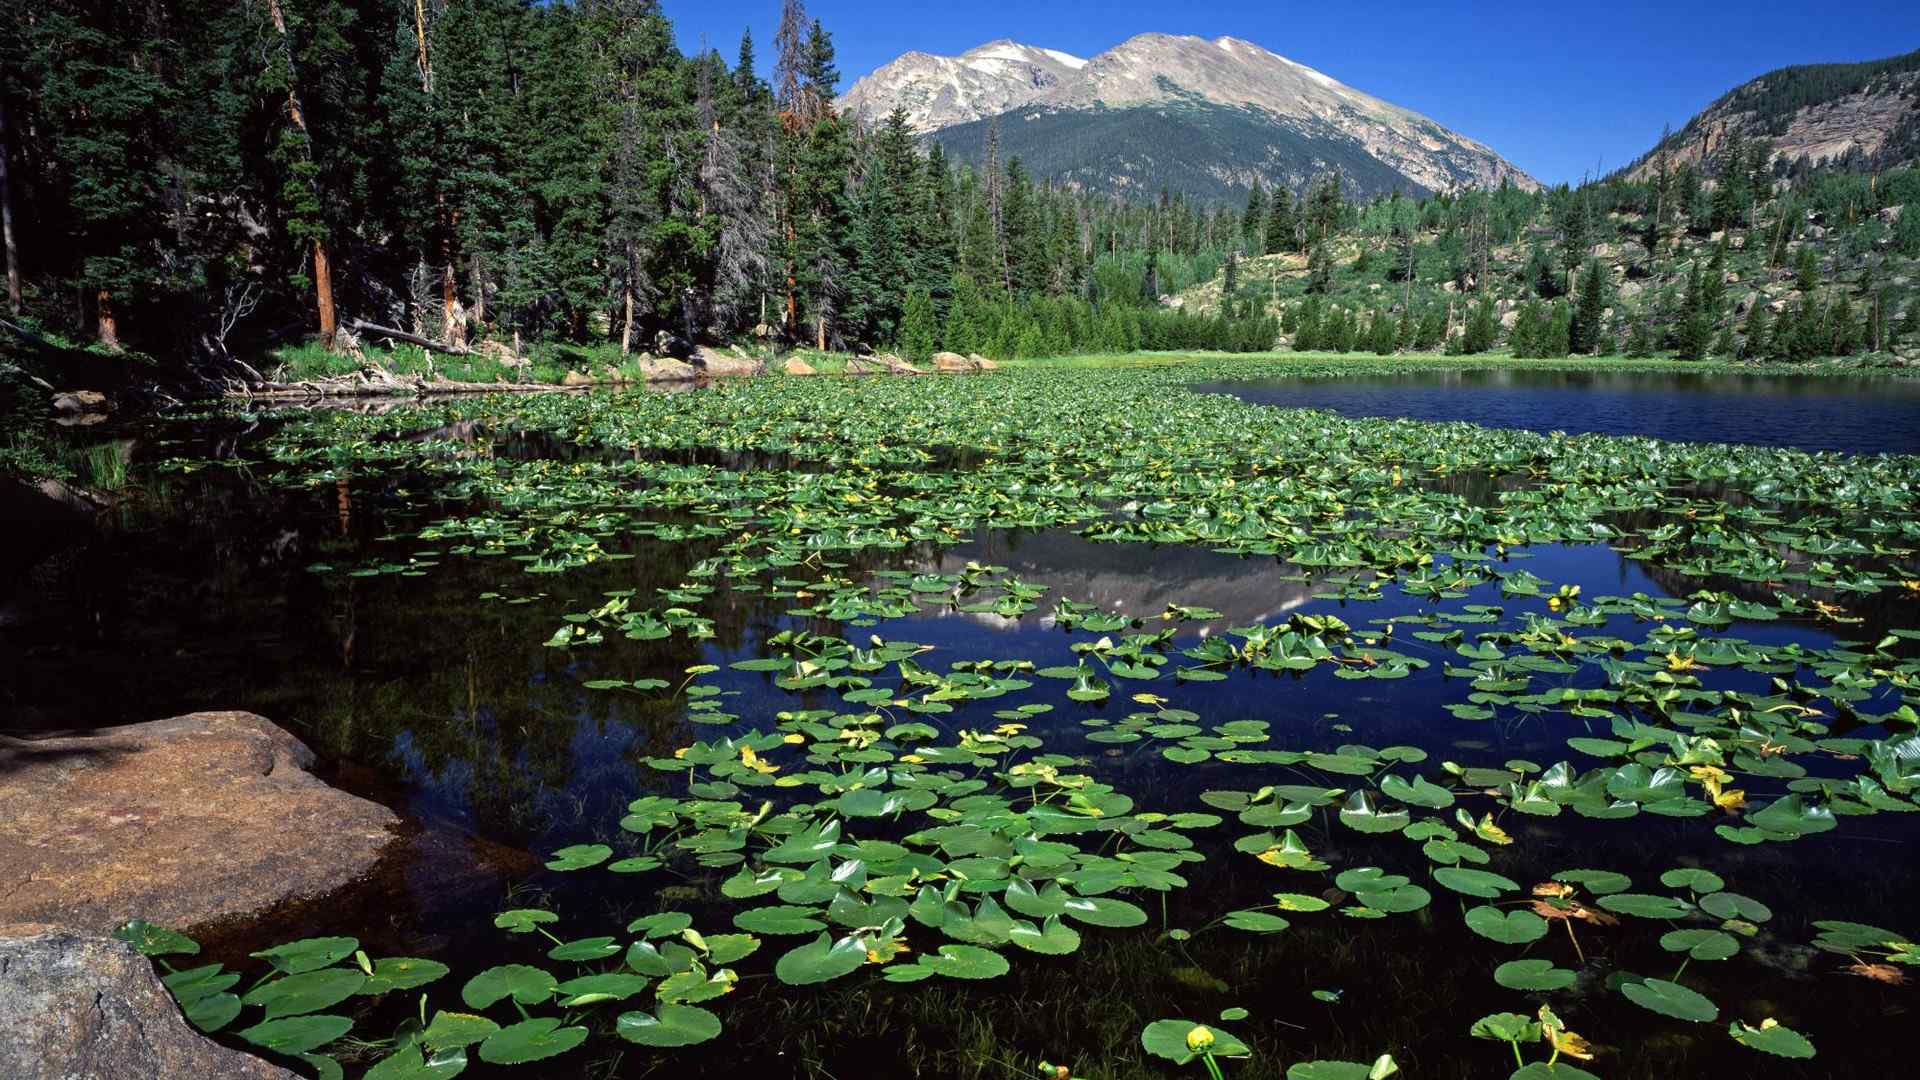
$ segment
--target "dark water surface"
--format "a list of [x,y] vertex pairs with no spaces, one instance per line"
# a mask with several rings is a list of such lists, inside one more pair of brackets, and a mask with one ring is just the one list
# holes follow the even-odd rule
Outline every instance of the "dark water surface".
[[1340,378],[1287,378],[1210,383],[1195,389],[1231,394],[1253,404],[1324,410],[1351,417],[1396,417],[1428,421],[1464,421],[1490,427],[1652,437],[1672,441],[1740,443],[1859,454],[1920,452],[1920,380],[1892,377],[1806,377],[1725,373],[1565,371],[1500,368],[1411,372],[1377,376],[1358,374]]
[[[1344,577],[1193,548],[1100,544],[1068,532],[982,532],[965,544],[862,556],[861,568],[948,573],[977,560],[1052,589],[1038,609],[1016,620],[947,608],[861,627],[788,615],[793,602],[723,587],[701,606],[715,621],[714,641],[608,639],[598,649],[567,651],[543,645],[565,615],[609,590],[675,587],[715,545],[623,536],[609,548],[635,557],[554,575],[528,574],[511,560],[450,556],[424,576],[351,577],[308,570],[417,554],[421,542],[397,539],[458,508],[423,504],[401,476],[296,491],[264,484],[239,467],[184,474],[135,470],[143,491],[95,532],[0,582],[0,731],[137,722],[197,709],[252,709],[288,727],[319,751],[328,780],[395,806],[433,835],[541,857],[565,843],[613,841],[625,803],[666,783],[643,759],[747,727],[779,710],[833,706],[836,695],[784,692],[765,674],[725,670],[782,629],[932,644],[927,665],[1005,657],[1068,665],[1075,639],[1045,617],[1058,596],[1143,616],[1174,602],[1218,609],[1220,620],[1181,626],[1176,648],[1232,627],[1321,613],[1382,634],[1388,619],[1437,607],[1389,585],[1376,602],[1341,601]],[[1133,1041],[1146,1020],[1246,1006],[1264,1021],[1261,1063],[1228,1074],[1279,1076],[1285,1063],[1318,1056],[1367,1060],[1391,1049],[1410,1078],[1507,1076],[1506,1047],[1466,1038],[1467,1024],[1487,1011],[1532,1011],[1538,999],[1493,985],[1492,963],[1522,955],[1467,935],[1452,907],[1462,898],[1435,888],[1434,911],[1353,926],[1330,913],[1272,938],[1211,931],[1182,946],[1163,937],[1160,912],[1140,931],[1090,933],[1072,958],[1019,957],[1012,975],[983,986],[859,984],[793,991],[760,976],[714,1006],[728,1027],[720,1041],[665,1056],[597,1036],[584,1052],[503,1076],[1013,1076],[993,1062]],[[1643,1044],[1648,1017],[1599,983],[1608,971],[1672,972],[1672,956],[1581,926],[1589,968],[1573,991],[1587,1036],[1612,1048],[1593,1071],[1613,1077],[1902,1075],[1907,1052],[1881,1030],[1908,1022],[1898,997],[1863,979],[1808,975],[1810,919],[1843,918],[1908,929],[1920,911],[1920,861],[1911,824],[1885,813],[1800,844],[1734,848],[1693,823],[1644,815],[1625,825],[1564,815],[1550,821],[1508,817],[1517,840],[1556,865],[1620,868],[1651,892],[1665,868],[1707,864],[1778,914],[1746,954],[1770,968],[1764,1000],[1752,1001],[1751,966],[1696,964],[1688,976],[1724,1006],[1721,1021]],[[374,954],[440,957],[456,967],[442,998],[482,965],[542,960],[543,944],[492,930],[491,912],[543,905],[565,913],[569,936],[616,932],[632,916],[670,905],[694,913],[699,927],[725,926],[720,876],[547,874],[532,859],[484,873],[441,843],[393,870],[369,898],[293,913],[211,950],[230,963],[264,942],[326,932],[358,935]],[[1284,749],[1331,751],[1346,743],[1415,745],[1438,761],[1562,761],[1570,735],[1607,735],[1606,724],[1559,716],[1472,722],[1448,716],[1473,690],[1443,673],[1452,649],[1402,637],[1392,647],[1432,662],[1402,680],[1341,680],[1324,667],[1302,674],[1252,672],[1170,691],[1208,723],[1265,719]],[[1034,726],[1147,807],[1186,808],[1207,788],[1248,786],[1230,767],[1170,767],[1152,742],[1109,747],[1081,736],[1133,709],[1121,691],[1103,705],[1060,707],[1057,684],[986,702],[961,702],[941,727],[990,729],[993,711],[1032,700],[1057,702]],[[1673,596],[1739,584],[1654,572],[1607,544],[1518,548],[1508,563],[1585,594]],[[1171,895],[1167,928],[1191,928],[1294,884],[1233,853],[1182,867],[1194,886]],[[1418,379],[1415,402],[1498,401],[1511,423],[1537,423],[1585,392],[1565,380],[1471,383]],[[710,662],[740,726],[699,726],[677,698],[587,690],[592,679],[669,678]],[[1730,1043],[1725,1022],[1775,1015],[1820,1043],[1816,1066],[1789,1066]],[[1407,379],[1235,389],[1317,407],[1390,399]],[[1600,378],[1600,400],[1668,402],[1664,423],[1682,424],[1683,402],[1725,421],[1727,395],[1670,386],[1664,391]],[[1744,389],[1751,410],[1783,402],[1842,418],[1864,398],[1807,388]],[[135,461],[247,444],[260,433],[216,422],[179,445],[135,444]],[[1724,633],[1760,644],[1832,645],[1835,636],[1804,623],[1737,624]],[[1874,628],[1915,622],[1897,599],[1837,599]],[[1545,601],[1502,597],[1495,582],[1456,602],[1495,605],[1508,626]],[[1882,429],[1914,438],[1915,398],[1887,396]],[[1391,872],[1425,873],[1418,845],[1409,843],[1382,861]],[[1716,670],[1710,685],[1765,692],[1765,676]],[[1315,851],[1338,865],[1351,836],[1316,830]],[[1573,965],[1560,929],[1525,953]],[[1638,641],[1647,625],[1618,617],[1596,631]],[[1564,676],[1572,688],[1606,684],[1597,667]],[[753,970],[797,939],[769,939]],[[1231,993],[1202,984],[1193,971],[1233,984]],[[1313,999],[1317,989],[1339,990],[1337,1006]],[[1279,769],[1272,783],[1311,782]]]

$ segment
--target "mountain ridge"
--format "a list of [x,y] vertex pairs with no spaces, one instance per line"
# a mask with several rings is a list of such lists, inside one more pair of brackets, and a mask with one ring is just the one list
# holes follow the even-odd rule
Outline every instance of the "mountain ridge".
[[[837,102],[843,111],[864,122],[876,123],[896,107],[905,109],[910,126],[952,148],[980,141],[941,133],[1001,117],[1064,116],[1044,126],[1055,139],[1074,127],[1166,129],[1168,114],[1180,110],[1238,109],[1238,116],[1211,115],[1214,132],[1234,128],[1231,162],[1189,161],[1165,176],[1148,175],[1120,156],[1103,164],[1090,158],[1076,161],[1068,181],[1096,188],[1133,189],[1185,185],[1191,194],[1222,196],[1254,181],[1298,188],[1322,171],[1338,172],[1364,194],[1398,187],[1420,193],[1510,183],[1534,191],[1538,182],[1483,144],[1448,129],[1415,111],[1384,101],[1243,38],[1142,33],[1090,58],[1000,38],[951,57],[911,51],[857,80]],[[1053,156],[1045,143],[1027,144],[1020,131],[1007,130],[1006,156],[1020,156],[1038,176],[1049,172],[1036,161]],[[1351,158],[1354,147],[1399,178],[1389,183]]]
[[1777,68],[1733,87],[1657,143],[1624,171],[1631,180],[1649,179],[1663,150],[1669,168],[1685,163],[1699,168],[1735,139],[1770,139],[1776,161],[1785,160],[1788,171],[1832,165],[1884,169],[1920,160],[1920,50],[1879,59],[1852,63],[1804,64]]

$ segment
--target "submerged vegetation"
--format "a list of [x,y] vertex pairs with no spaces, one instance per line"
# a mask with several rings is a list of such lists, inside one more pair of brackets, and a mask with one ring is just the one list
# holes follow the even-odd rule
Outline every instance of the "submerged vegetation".
[[[403,490],[415,514],[367,554],[308,567],[329,589],[393,589],[467,565],[520,566],[527,584],[483,593],[471,609],[556,598],[543,644],[583,693],[659,705],[670,743],[632,752],[643,792],[614,820],[546,853],[544,883],[496,912],[493,962],[367,956],[354,937],[311,938],[255,953],[265,975],[206,965],[166,975],[193,1021],[328,1076],[434,1077],[551,1059],[615,1071],[702,1044],[714,1069],[742,1043],[772,1043],[784,1069],[825,1074],[846,1065],[978,1075],[1154,1075],[1158,1066],[1290,1080],[1500,1074],[1531,1080],[1763,1069],[1814,1056],[1849,1071],[1892,1060],[1814,999],[1889,1010],[1920,943],[1854,909],[1804,911],[1780,868],[1850,866],[1864,857],[1828,848],[1849,836],[1907,840],[1920,782],[1920,627],[1903,625],[1920,595],[1919,458],[1551,434],[1268,410],[1184,387],[1246,369],[1337,374],[1337,363],[1208,363],[917,380],[754,380],[687,393],[491,398],[365,415],[326,413],[287,422],[243,464],[281,488]],[[983,530],[1069,533],[1095,545],[1186,545],[1279,564],[1337,609],[1285,610],[1243,626],[1198,603],[1131,611],[1075,601],[991,561],[916,566],[887,556],[960,545]],[[659,590],[569,591],[568,577],[633,558],[636,537],[685,552],[685,573]],[[1554,552],[1609,547],[1672,588],[1616,594],[1554,576]],[[1049,631],[1004,647],[934,629],[939,614]],[[723,611],[746,598],[777,613],[739,647],[716,648]],[[1316,684],[1351,687],[1352,710],[1317,718],[1289,702]],[[1487,1003],[1487,1014],[1372,985],[1357,970]],[[1402,680],[1438,679],[1442,701],[1370,706]],[[157,957],[195,950],[179,936],[136,924],[127,935]],[[608,670],[622,642],[686,646]],[[861,1031],[859,1050],[817,1044],[815,1029]],[[557,449],[529,457],[500,451],[536,432]],[[965,987],[1019,985],[1004,1009]],[[1539,759],[1498,751],[1523,731]],[[923,1058],[935,1024],[955,1047]],[[1781,974],[1783,955],[1821,984]],[[878,1016],[850,1030],[839,1008]]]

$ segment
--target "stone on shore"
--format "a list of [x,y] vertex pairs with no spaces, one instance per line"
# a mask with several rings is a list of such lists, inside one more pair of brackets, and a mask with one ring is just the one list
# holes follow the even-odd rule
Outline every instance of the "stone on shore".
[[0,836],[0,924],[33,922],[104,933],[134,917],[179,930],[265,911],[281,903],[325,896],[367,874],[395,838],[396,815],[384,807],[331,787],[307,771],[315,756],[301,741],[258,715],[241,712],[203,712],[141,724],[29,739],[0,736],[0,802],[9,819]]
[[294,1080],[296,1075],[257,1057],[223,1047],[193,1029],[159,979],[151,962],[129,945],[106,936],[29,924],[0,927],[0,1076],[12,1080],[129,1080],[143,1078],[207,1080]]

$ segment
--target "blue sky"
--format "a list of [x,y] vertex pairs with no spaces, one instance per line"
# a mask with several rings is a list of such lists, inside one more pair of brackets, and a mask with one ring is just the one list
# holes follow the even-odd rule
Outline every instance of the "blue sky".
[[[834,35],[845,89],[855,79],[910,49],[949,55],[1002,36],[1087,56],[1147,31],[1245,38],[1483,142],[1545,182],[1571,181],[1627,163],[1650,146],[1666,122],[1677,126],[1733,85],[1788,64],[1875,59],[1920,48],[1920,0],[1829,0],[1816,4],[1764,0],[1650,3],[1413,3],[1259,0],[1215,0],[1205,3],[965,0],[961,3],[864,0],[810,0],[806,9]],[[765,72],[781,0],[662,0],[687,50],[709,42],[731,60],[743,29],[751,26]]]

